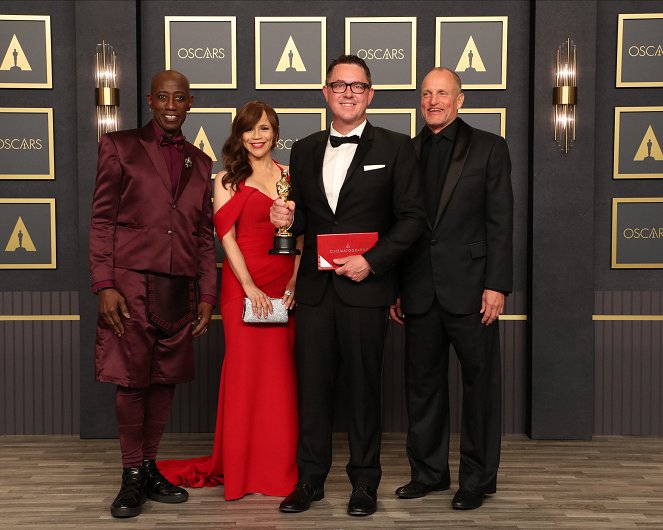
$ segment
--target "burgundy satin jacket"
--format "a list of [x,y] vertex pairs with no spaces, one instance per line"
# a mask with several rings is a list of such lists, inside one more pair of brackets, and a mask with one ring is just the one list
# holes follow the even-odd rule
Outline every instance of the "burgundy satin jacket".
[[185,161],[177,191],[173,197],[170,176],[151,123],[142,128],[115,132],[102,136],[99,149],[96,183],[92,207],[89,253],[92,284],[105,280],[113,280],[113,269],[118,268],[198,278],[199,295],[216,296],[216,265],[211,197],[211,158],[187,141],[183,149]]

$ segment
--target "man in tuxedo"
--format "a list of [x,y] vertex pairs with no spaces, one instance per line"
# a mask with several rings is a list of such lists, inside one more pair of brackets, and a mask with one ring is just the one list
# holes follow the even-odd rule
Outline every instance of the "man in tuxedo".
[[512,288],[512,248],[513,200],[510,176],[511,166],[507,145],[503,138],[471,127],[456,116],[464,101],[460,80],[456,73],[446,68],[435,68],[422,80],[421,109],[426,125],[414,139],[426,201],[427,225],[422,235],[403,260],[400,271],[400,299],[390,309],[390,318],[405,325],[405,370],[408,419],[407,452],[411,468],[411,481],[396,490],[396,496],[407,499],[422,497],[434,490],[445,490],[450,487],[449,456],[449,412],[448,379],[449,347],[453,346],[461,365],[463,396],[460,450],[459,489],[451,503],[454,509],[472,509],[481,506],[484,496],[495,492],[500,453],[501,425],[501,385],[498,317],[503,312],[505,296]]
[[153,77],[147,100],[153,114],[153,120],[142,128],[107,134],[101,137],[90,233],[90,262],[92,290],[100,297],[96,344],[96,379],[117,385],[115,404],[123,467],[121,488],[110,509],[114,517],[132,517],[138,515],[146,496],[158,502],[175,503],[187,501],[187,492],[169,483],[160,473],[155,464],[157,449],[171,410],[175,384],[192,380],[194,367],[192,339],[206,332],[216,297],[216,268],[213,229],[211,221],[211,159],[181,136],[181,126],[192,103],[188,80],[176,71],[163,71]]
[[[364,61],[355,55],[343,55],[330,64],[322,91],[333,118],[330,129],[313,134],[295,143],[291,151],[290,164],[293,202],[274,201],[270,216],[275,227],[287,225],[294,221],[293,232],[304,234],[304,247],[297,280],[297,327],[295,345],[299,407],[299,437],[297,453],[299,480],[293,491],[279,506],[282,512],[302,512],[324,496],[324,483],[332,462],[332,433],[337,380],[342,379],[347,387],[347,423],[350,457],[346,470],[354,488],[347,508],[350,515],[370,515],[377,510],[377,490],[381,476],[379,456],[381,437],[381,383],[384,336],[389,307],[395,300],[396,264],[423,229],[425,218],[416,172],[416,160],[411,141],[407,136],[373,126],[366,121],[366,109],[373,97],[370,72]],[[335,270],[318,270],[317,236],[321,234],[341,234],[377,231],[378,240],[374,247],[362,253],[334,260]]]

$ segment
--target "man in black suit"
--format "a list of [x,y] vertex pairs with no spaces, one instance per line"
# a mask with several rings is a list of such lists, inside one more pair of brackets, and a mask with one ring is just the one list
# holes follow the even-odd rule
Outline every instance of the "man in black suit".
[[481,506],[484,495],[494,493],[500,453],[501,425],[501,385],[498,317],[503,312],[505,296],[512,288],[512,247],[513,201],[510,175],[511,167],[508,149],[503,138],[471,127],[456,116],[464,101],[460,80],[456,73],[445,68],[435,68],[422,80],[421,109],[426,125],[413,141],[419,160],[428,220],[423,234],[401,263],[400,298],[390,309],[390,318],[405,325],[405,363],[408,421],[407,452],[411,467],[411,481],[395,491],[400,498],[419,498],[434,490],[446,490],[450,487],[448,374],[449,348],[452,344],[462,366],[463,402],[460,449],[459,489],[452,502],[453,509],[472,509]]
[[[299,480],[292,493],[279,505],[282,512],[300,512],[308,509],[312,501],[323,498],[325,480],[332,462],[332,432],[337,378],[343,378],[348,390],[346,414],[350,452],[347,470],[353,489],[348,508],[349,515],[371,515],[377,508],[377,490],[381,476],[379,457],[381,437],[381,383],[384,335],[389,307],[396,298],[396,264],[424,229],[425,215],[416,172],[416,158],[410,139],[406,136],[373,126],[366,121],[366,109],[373,97],[369,70],[364,61],[355,55],[344,55],[332,62],[328,69],[323,93],[333,117],[331,128],[309,136],[295,143],[291,152],[290,165],[293,200],[286,205],[278,199],[271,208],[271,221],[276,227],[291,224],[296,204],[294,233],[304,233],[304,247],[297,280],[297,328],[295,346],[299,407],[299,438],[297,454]],[[378,242],[365,253],[334,260],[337,270],[317,270],[317,235],[378,232]]]

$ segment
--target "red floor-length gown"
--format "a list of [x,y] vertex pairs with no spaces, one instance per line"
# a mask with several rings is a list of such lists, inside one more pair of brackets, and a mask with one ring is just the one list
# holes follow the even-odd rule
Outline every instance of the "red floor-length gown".
[[[274,496],[286,496],[297,481],[296,453],[297,433],[297,409],[295,371],[293,355],[294,339],[294,321],[292,314],[287,325],[246,324],[241,320],[244,291],[227,262],[223,268],[220,304],[225,340],[225,355],[222,368],[213,451],[211,456],[181,460],[159,461],[159,469],[173,484],[194,487],[224,485],[225,500],[238,499],[250,492]],[[294,257],[267,254],[273,243],[274,228],[269,221],[269,209],[273,200],[255,188],[240,183],[237,193],[213,215],[217,234],[220,239],[235,224],[237,243],[245,259],[248,270],[255,284],[270,297],[282,297],[293,272]]]

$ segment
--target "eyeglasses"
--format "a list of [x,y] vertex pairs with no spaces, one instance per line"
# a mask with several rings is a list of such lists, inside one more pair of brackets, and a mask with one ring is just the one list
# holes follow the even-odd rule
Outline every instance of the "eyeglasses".
[[356,94],[360,94],[371,87],[370,83],[359,82],[355,82],[347,83],[343,81],[336,81],[326,84],[330,87],[334,93],[344,93],[349,85],[352,92]]

